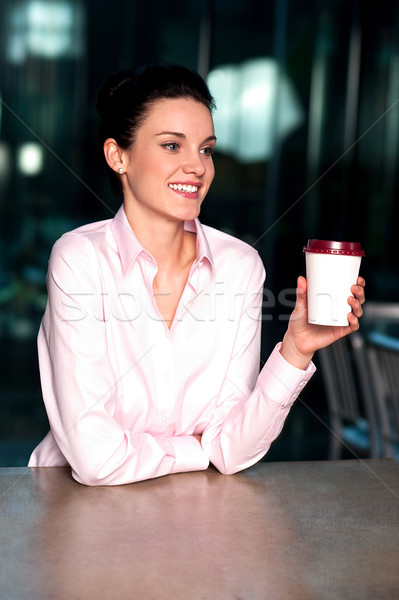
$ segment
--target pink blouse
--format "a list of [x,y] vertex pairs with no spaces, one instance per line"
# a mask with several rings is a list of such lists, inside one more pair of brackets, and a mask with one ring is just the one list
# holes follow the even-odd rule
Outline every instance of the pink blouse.
[[[240,240],[195,221],[186,223],[185,228],[197,234],[197,254],[170,330],[165,324],[154,300],[152,284],[157,268],[155,260],[138,242],[121,207],[113,219],[83,226],[62,236],[52,248],[47,278],[48,301],[38,337],[39,362],[43,395],[51,430],[30,456],[29,467],[70,465],[75,480],[88,485],[108,485],[123,484],[173,473],[206,469],[210,462],[222,473],[229,474],[247,468],[262,458],[280,432],[291,406],[316,369],[312,362],[304,372],[284,361],[277,345],[259,375],[262,291],[265,275],[262,262],[256,250]],[[200,444],[192,435],[203,435]]]

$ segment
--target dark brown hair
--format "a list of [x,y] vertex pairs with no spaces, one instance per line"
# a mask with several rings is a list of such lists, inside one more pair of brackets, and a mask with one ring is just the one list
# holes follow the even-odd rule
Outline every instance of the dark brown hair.
[[[122,150],[128,150],[134,143],[137,130],[143,122],[153,104],[157,101],[163,99],[191,98],[205,105],[211,112],[215,107],[214,100],[205,82],[200,75],[184,66],[172,63],[159,62],[145,65],[135,69],[126,69],[113,74],[105,83],[98,93],[96,107],[100,116],[99,139],[101,150],[106,139],[113,138]],[[122,194],[122,188],[119,176],[107,165],[112,187],[118,193]]]

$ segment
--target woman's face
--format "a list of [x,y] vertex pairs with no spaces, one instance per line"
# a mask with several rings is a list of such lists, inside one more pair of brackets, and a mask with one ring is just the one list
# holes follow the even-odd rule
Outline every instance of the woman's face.
[[212,118],[209,110],[205,105],[190,98],[162,99],[152,105],[142,125],[138,128],[133,146],[124,156],[125,174],[122,179],[125,204],[134,209],[136,216],[174,220],[191,220],[198,216],[201,204],[210,188],[214,175],[212,152],[216,141]]

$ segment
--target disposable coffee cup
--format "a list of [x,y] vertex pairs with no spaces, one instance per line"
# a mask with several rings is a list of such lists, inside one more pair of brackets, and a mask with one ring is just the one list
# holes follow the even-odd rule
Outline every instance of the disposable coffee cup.
[[303,248],[306,258],[307,291],[308,307],[308,322],[321,325],[346,326],[348,322],[347,316],[351,309],[347,301],[351,293],[350,287],[356,283],[360,267],[361,259],[364,254],[360,243],[309,239],[307,246]]

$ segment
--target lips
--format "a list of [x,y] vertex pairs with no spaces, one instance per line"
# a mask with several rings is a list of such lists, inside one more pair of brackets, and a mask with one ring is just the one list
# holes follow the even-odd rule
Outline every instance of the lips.
[[168,184],[168,187],[175,192],[186,197],[193,198],[198,198],[198,192],[202,184],[194,182],[177,182]]

